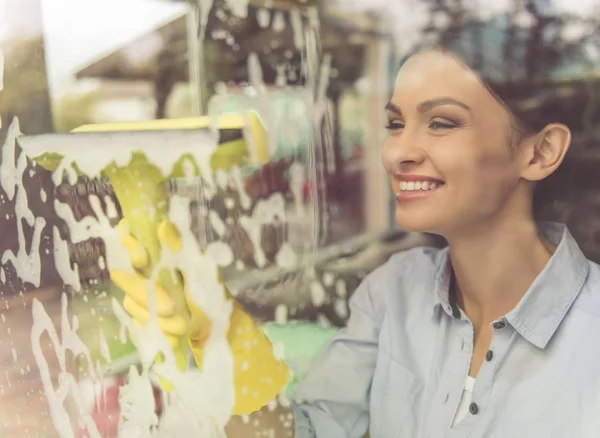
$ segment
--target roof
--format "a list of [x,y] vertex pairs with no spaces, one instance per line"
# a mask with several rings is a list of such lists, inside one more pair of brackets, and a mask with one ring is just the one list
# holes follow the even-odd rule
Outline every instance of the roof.
[[[285,65],[290,69],[297,68],[294,74],[288,74],[288,84],[298,84],[302,79],[299,69],[301,53],[295,44],[291,10],[297,5],[302,20],[306,23],[309,19],[309,7],[314,5],[315,0],[270,0],[271,7],[266,11],[260,7],[268,2],[260,0],[250,0],[248,18],[240,18],[224,11],[225,0],[217,0],[208,19],[205,43],[205,63],[211,67],[207,73],[219,74],[218,81],[238,83],[248,81],[247,60],[248,54],[254,52],[259,56],[265,83],[272,84],[276,81],[278,67]],[[95,78],[129,80],[151,80],[168,69],[176,81],[188,81],[188,27],[187,16],[183,15],[140,37],[85,67],[75,74],[77,78]],[[332,66],[336,73],[334,82],[343,83],[352,82],[362,75],[360,66],[364,65],[365,43],[374,35],[381,36],[375,24],[362,16],[345,15],[339,8],[330,7],[321,11],[320,30],[320,41],[322,49],[332,55]],[[277,26],[277,21],[284,22],[284,26]]]

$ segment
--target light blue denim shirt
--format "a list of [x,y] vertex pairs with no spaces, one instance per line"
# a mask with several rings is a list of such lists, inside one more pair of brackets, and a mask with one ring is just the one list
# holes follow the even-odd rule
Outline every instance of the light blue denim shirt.
[[298,390],[294,404],[295,438],[361,438],[368,429],[372,438],[600,438],[600,267],[586,258],[565,226],[547,223],[542,230],[558,247],[547,265],[515,308],[493,324],[494,332],[490,350],[477,376],[468,416],[460,423],[452,426],[469,370],[473,345],[473,326],[462,310],[454,317],[448,294],[450,271],[447,249],[417,248],[396,255],[366,278],[351,299],[351,314],[348,324],[321,352]]

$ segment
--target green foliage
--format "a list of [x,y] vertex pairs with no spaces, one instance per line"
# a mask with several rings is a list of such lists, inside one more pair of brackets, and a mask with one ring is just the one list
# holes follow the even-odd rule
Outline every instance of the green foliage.
[[50,108],[45,62],[43,39],[41,35],[24,39],[16,39],[5,43],[4,87],[0,94],[0,113],[4,120],[4,127],[8,126],[13,117],[19,117],[20,121],[25,133],[31,134],[48,132],[52,131],[52,116]]

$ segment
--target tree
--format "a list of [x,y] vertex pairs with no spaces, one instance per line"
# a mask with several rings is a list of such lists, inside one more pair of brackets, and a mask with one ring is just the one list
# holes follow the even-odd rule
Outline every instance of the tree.
[[4,44],[5,65],[4,70],[4,88],[0,93],[0,111],[3,121],[0,131],[0,140],[4,139],[8,126],[14,117],[18,117],[24,132],[29,134],[53,132],[53,125],[45,62],[45,54],[43,40],[43,35],[21,39],[13,39]]

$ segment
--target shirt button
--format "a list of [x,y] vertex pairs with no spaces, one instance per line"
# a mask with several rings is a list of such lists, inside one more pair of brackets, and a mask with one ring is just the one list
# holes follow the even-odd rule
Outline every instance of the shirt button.
[[469,411],[472,415],[476,415],[478,413],[479,409],[476,403],[472,402],[469,407]]
[[498,321],[493,324],[493,328],[499,330],[504,328],[505,327],[505,323],[502,321]]
[[486,359],[489,363],[493,358],[493,352],[492,350],[488,350],[486,354]]

